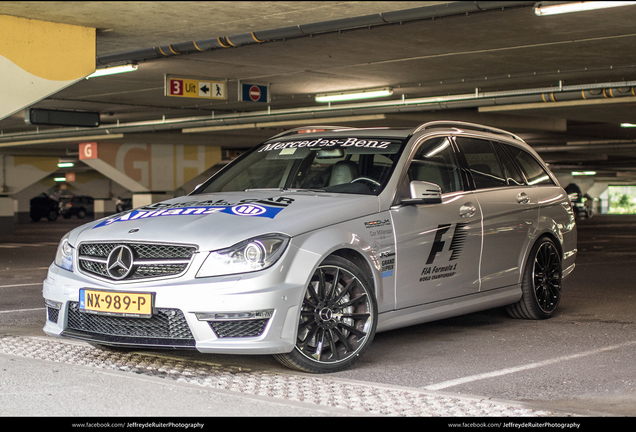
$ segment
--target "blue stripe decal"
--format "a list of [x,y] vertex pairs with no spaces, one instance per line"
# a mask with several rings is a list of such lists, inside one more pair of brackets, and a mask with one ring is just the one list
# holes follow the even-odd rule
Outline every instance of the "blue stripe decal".
[[106,220],[96,225],[93,229],[104,226],[110,225],[117,222],[123,222],[151,218],[169,216],[204,215],[218,213],[224,213],[242,217],[264,217],[272,219],[284,208],[278,207],[270,207],[264,205],[249,203],[229,206],[213,206],[191,207],[175,207],[167,209],[151,210],[134,210],[120,216]]

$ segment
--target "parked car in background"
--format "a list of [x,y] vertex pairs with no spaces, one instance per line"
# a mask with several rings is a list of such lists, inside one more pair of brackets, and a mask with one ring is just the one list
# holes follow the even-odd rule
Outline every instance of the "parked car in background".
[[593,210],[592,206],[593,200],[588,194],[583,195],[580,188],[575,184],[571,183],[564,188],[567,194],[571,204],[575,217],[576,218],[583,218],[585,219],[593,217]]
[[132,198],[124,198],[118,197],[120,198],[117,198],[116,208],[116,212],[119,213],[128,210],[132,209]]
[[94,215],[94,199],[89,196],[61,196],[59,202],[60,212],[65,219],[75,216],[80,219],[84,219],[88,215]]
[[544,319],[555,314],[563,292],[562,280],[574,270],[576,251],[576,221],[566,193],[536,152],[519,137],[496,128],[460,122],[430,122],[413,129],[311,127],[283,132],[240,156],[188,195],[123,212],[78,227],[63,237],[42,289],[48,313],[44,330],[48,335],[83,339],[99,346],[196,349],[203,353],[234,354],[270,354],[287,367],[314,373],[334,372],[350,366],[367,350],[377,332],[503,306],[513,318]]
[[41,218],[46,217],[50,221],[55,221],[60,213],[58,201],[55,200],[45,193],[43,193],[30,200],[30,218],[35,222],[39,221]]

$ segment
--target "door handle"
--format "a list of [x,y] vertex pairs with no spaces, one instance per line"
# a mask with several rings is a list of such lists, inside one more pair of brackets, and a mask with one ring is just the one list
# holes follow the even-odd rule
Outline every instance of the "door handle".
[[525,192],[522,192],[518,194],[516,198],[518,203],[521,204],[527,204],[530,202],[530,198],[529,197]]
[[473,203],[469,202],[461,206],[459,210],[459,215],[464,218],[472,217],[475,213],[476,213],[477,209]]

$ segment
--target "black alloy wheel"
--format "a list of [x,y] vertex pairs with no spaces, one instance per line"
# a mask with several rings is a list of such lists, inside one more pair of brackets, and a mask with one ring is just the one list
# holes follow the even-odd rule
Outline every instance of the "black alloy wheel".
[[553,240],[547,237],[543,237],[533,247],[525,269],[522,284],[522,290],[523,294],[521,300],[515,304],[508,307],[508,313],[515,318],[534,319],[544,319],[552,316],[560,303],[562,292],[562,264],[559,252]]
[[354,263],[336,256],[328,258],[316,269],[306,290],[300,315],[296,347],[292,352],[274,356],[278,361],[291,368],[313,373],[325,373],[339,371],[352,365],[368,348],[374,336],[377,323],[377,305],[369,280]]

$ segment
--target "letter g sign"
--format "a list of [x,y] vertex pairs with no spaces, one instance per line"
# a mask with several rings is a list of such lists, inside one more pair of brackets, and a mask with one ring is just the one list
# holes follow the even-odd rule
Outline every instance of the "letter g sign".
[[79,143],[79,160],[86,159],[97,159],[97,142],[92,142],[88,143]]

